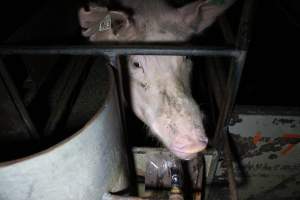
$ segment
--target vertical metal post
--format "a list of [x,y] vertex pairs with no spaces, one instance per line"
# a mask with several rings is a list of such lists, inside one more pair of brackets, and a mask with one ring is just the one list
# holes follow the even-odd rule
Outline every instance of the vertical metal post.
[[227,123],[229,119],[229,115],[233,107],[239,86],[239,84],[244,66],[245,61],[247,52],[245,51],[241,51],[240,57],[232,59],[229,75],[226,86],[225,91],[224,103],[222,104],[218,120],[215,134],[214,143],[216,146],[221,148],[223,145],[221,141],[223,141],[224,134],[223,130]]
[[225,137],[224,138],[224,158],[227,170],[228,182],[229,191],[230,199],[233,200],[238,200],[238,196],[237,187],[234,174],[233,165],[233,161],[231,153],[230,145],[228,136],[228,132],[224,133]]
[[[115,69],[114,72],[117,88],[117,93],[121,115],[121,121],[123,129],[123,133],[125,133],[124,140],[125,145],[126,143],[127,149],[127,170],[128,176],[132,178],[129,179],[129,188],[126,188],[125,194],[126,192],[129,193],[135,190],[132,186],[133,185],[134,185],[132,181],[133,180],[134,172],[131,170],[134,170],[133,161],[134,160],[131,154],[132,152],[130,148],[129,149],[128,141],[127,132],[128,134],[127,124],[126,113],[127,105],[124,91],[123,72],[123,68],[121,67],[119,55],[115,53],[111,53],[107,56],[109,57],[110,65]],[[138,199],[140,198],[135,198]]]
[[233,59],[230,70],[225,94],[225,100],[221,108],[216,129],[216,136],[214,141],[216,146],[221,150],[224,146],[224,152],[227,169],[228,178],[230,194],[231,200],[238,200],[238,198],[234,176],[230,148],[228,140],[228,134],[225,130],[226,130],[226,124],[228,124],[229,117],[229,113],[231,112],[237,92],[241,76],[243,69],[246,56],[246,52],[242,52],[240,56],[236,59]]
[[123,126],[124,129],[127,130],[126,125],[127,121],[126,120],[125,112],[126,102],[124,91],[123,79],[122,72],[122,67],[120,66],[120,62],[119,57],[117,54],[111,53],[109,56],[110,65],[116,69],[116,78],[118,94],[119,103],[120,107],[121,115]]
[[232,59],[230,68],[229,75],[226,86],[224,103],[221,108],[215,134],[214,144],[221,149],[223,147],[226,165],[227,167],[227,171],[229,186],[230,195],[230,199],[234,200],[238,200],[238,195],[234,176],[233,165],[230,146],[229,141],[228,124],[230,119],[230,115],[233,109],[239,86],[247,54],[247,52],[250,40],[250,31],[253,18],[254,0],[245,0],[242,11],[242,15],[239,26],[238,34],[236,40],[236,48],[242,50],[239,56]]

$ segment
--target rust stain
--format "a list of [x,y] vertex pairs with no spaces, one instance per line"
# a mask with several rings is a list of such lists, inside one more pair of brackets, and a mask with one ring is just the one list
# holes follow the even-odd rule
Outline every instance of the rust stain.
[[282,137],[287,139],[291,139],[300,138],[300,134],[296,134],[284,133]]
[[286,155],[292,150],[295,145],[296,144],[288,144],[287,147],[280,152],[281,154],[282,155]]
[[253,140],[253,144],[255,144],[255,145],[262,139],[262,135],[261,132],[258,132],[254,135]]

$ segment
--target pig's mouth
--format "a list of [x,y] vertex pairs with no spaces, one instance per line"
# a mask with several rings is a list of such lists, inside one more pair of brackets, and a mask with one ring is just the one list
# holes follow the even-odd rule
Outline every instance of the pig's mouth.
[[179,158],[185,160],[189,160],[195,157],[196,157],[197,154],[205,149],[207,145],[207,140],[203,141],[201,141],[196,144],[187,145],[183,147],[178,146],[178,144],[175,144],[171,145],[169,149]]
[[176,156],[179,158],[183,160],[190,160],[196,157],[197,153],[189,153],[178,151],[176,151],[172,150],[172,151],[175,155]]

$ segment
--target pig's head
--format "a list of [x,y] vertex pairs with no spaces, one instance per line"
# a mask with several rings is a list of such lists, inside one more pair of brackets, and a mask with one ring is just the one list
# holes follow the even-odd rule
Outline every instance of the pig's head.
[[[190,60],[183,56],[149,56],[136,55],[128,57],[128,62],[131,99],[134,112],[142,121],[148,125],[153,133],[178,157],[182,159],[191,159],[199,152],[205,149],[208,142],[203,125],[203,115],[191,95],[190,86],[190,75],[192,64]],[[199,33],[214,22],[215,18],[231,5],[234,0],[213,0],[207,1],[199,0],[177,9],[172,8],[158,0],[138,1],[128,1],[132,3],[127,6],[132,5],[133,12],[132,16],[122,11],[111,11],[104,7],[90,6],[89,10],[81,9],[79,12],[79,21],[83,29],[82,34],[94,42],[105,41],[113,41],[122,42],[135,41],[139,42],[144,41],[162,42],[183,41],[187,40],[192,34]]]
[[190,159],[198,152],[205,149],[208,141],[202,124],[203,116],[197,105],[191,96],[190,85],[190,73],[192,65],[191,61],[185,57],[181,56],[131,56],[129,59],[129,69],[131,81],[131,94],[132,106],[137,116],[145,122],[151,129],[154,134],[158,136],[163,143],[178,157],[184,159]]

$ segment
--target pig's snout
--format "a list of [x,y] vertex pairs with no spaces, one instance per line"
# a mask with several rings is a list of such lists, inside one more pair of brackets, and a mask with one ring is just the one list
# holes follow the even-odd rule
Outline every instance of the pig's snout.
[[207,137],[203,136],[198,138],[192,137],[188,135],[182,136],[179,135],[173,139],[172,142],[169,147],[172,152],[178,157],[185,160],[189,160],[193,158],[198,154],[196,153],[203,151],[206,147],[208,143],[208,141]]

